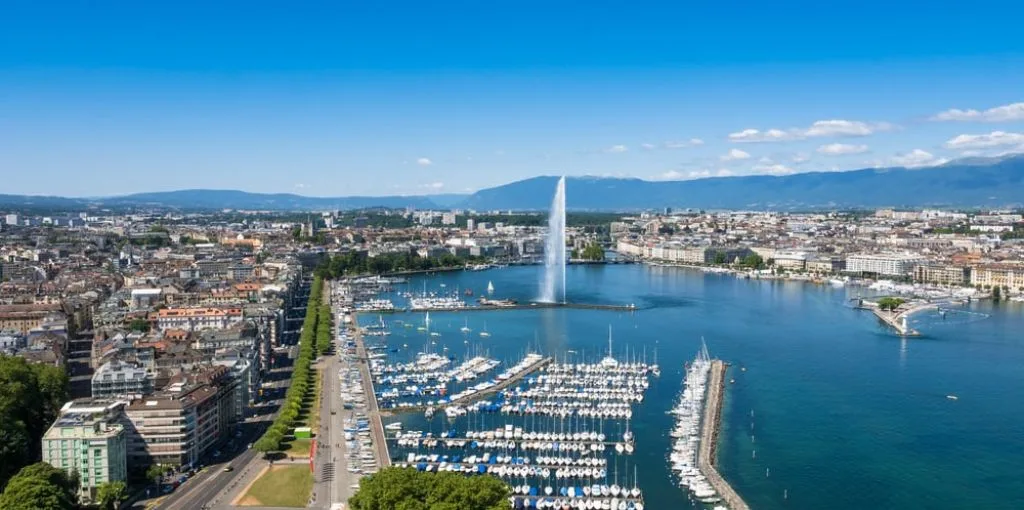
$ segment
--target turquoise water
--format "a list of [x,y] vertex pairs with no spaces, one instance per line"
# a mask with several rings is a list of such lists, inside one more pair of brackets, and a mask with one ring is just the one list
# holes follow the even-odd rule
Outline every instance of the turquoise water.
[[[683,363],[693,358],[704,336],[712,355],[733,364],[727,376],[736,380],[727,389],[719,457],[721,472],[754,509],[809,508],[852,509],[881,508],[1022,508],[1024,501],[1024,308],[1018,304],[973,304],[973,314],[950,314],[949,320],[923,320],[916,325],[926,336],[904,341],[885,329],[870,314],[852,309],[847,300],[858,291],[787,282],[752,281],[679,269],[637,266],[571,267],[568,276],[569,301],[638,305],[636,312],[553,309],[512,311],[431,313],[432,329],[443,334],[432,338],[411,328],[394,327],[388,345],[402,348],[397,358],[427,347],[453,355],[483,351],[512,364],[531,346],[546,354],[598,357],[607,349],[608,325],[612,325],[616,356],[657,356],[662,370],[633,416],[638,450],[617,467],[630,480],[635,466],[650,509],[681,508],[693,505],[670,477],[666,457],[670,447],[671,418],[666,413],[680,389]],[[471,289],[479,296],[492,280],[498,297],[529,300],[536,296],[541,267],[519,267],[490,271],[449,273],[426,277],[428,289]],[[439,417],[427,425],[421,416],[404,418],[408,425],[440,430]],[[423,314],[404,313],[388,318],[423,324]],[[412,279],[408,288],[421,291],[424,279]],[[466,336],[458,331],[467,322],[474,332]],[[477,336],[485,324],[491,338]]]

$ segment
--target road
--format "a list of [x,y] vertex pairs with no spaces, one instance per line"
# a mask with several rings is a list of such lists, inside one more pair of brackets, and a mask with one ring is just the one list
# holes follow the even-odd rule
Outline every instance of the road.
[[[235,439],[235,449],[231,450],[223,449],[222,461],[215,459],[201,472],[161,500],[155,508],[161,510],[192,510],[206,507],[213,508],[230,503],[221,497],[227,492],[231,492],[238,480],[251,472],[262,468],[262,462],[256,452],[247,448],[248,444],[256,441],[271,423],[281,403],[289,381],[292,366],[289,365],[271,370],[268,376],[269,381],[265,390],[265,401],[255,408],[255,416],[251,417],[241,424],[242,436]],[[224,468],[229,465],[234,469],[230,472],[225,472]]]

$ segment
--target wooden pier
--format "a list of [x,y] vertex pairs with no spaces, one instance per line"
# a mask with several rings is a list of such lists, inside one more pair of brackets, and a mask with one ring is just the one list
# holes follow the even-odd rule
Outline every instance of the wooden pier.
[[[445,407],[457,405],[464,405],[477,400],[483,399],[499,392],[517,383],[528,375],[553,362],[555,358],[549,357],[545,357],[532,364],[516,375],[484,390],[452,400],[443,404],[439,404],[435,407]],[[410,406],[406,407],[397,407],[383,410],[379,413],[386,416],[390,415],[414,412],[422,412],[426,410],[428,406]]]
[[738,494],[719,473],[715,466],[718,435],[720,429],[721,413],[724,397],[726,364],[719,360],[713,360],[712,364],[702,426],[698,457],[698,467],[730,510],[749,510],[749,507]]

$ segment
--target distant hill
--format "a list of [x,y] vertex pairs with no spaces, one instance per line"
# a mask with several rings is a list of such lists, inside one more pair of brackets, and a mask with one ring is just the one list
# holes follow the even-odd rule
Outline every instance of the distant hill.
[[[681,208],[766,209],[783,210],[850,207],[929,207],[1015,206],[1024,203],[1024,156],[984,161],[974,159],[925,169],[888,168],[833,172],[814,172],[780,176],[750,176],[711,178],[683,181],[648,181],[626,178],[568,177],[566,185],[567,208],[581,210],[632,210],[669,207]],[[478,191],[461,203],[463,207],[479,209],[548,209],[558,177],[543,176]]]
[[[927,169],[885,168],[835,172],[814,172],[780,176],[750,176],[711,178],[683,181],[648,181],[632,178],[572,177],[567,179],[567,207],[576,210],[640,210],[666,207],[712,209],[762,209],[785,210],[872,207],[1002,207],[1024,205],[1024,155],[997,159],[966,159]],[[541,176],[477,191],[471,195],[445,194],[423,196],[345,197],[309,197],[287,193],[269,194],[229,190],[207,190],[199,189],[145,193],[103,198],[70,198],[47,196],[0,195],[0,206],[37,209],[79,209],[89,206],[154,206],[187,209],[314,210],[342,210],[374,207],[432,209],[467,208],[482,210],[547,210],[558,177]]]
[[104,199],[103,203],[130,205],[158,205],[181,208],[200,209],[221,209],[226,208],[239,209],[274,210],[338,210],[379,207],[399,208],[409,206],[426,209],[438,207],[431,200],[421,196],[397,196],[375,197],[358,196],[344,197],[310,197],[285,193],[273,194],[255,193],[233,190],[210,190],[195,189],[164,192],[142,193]]

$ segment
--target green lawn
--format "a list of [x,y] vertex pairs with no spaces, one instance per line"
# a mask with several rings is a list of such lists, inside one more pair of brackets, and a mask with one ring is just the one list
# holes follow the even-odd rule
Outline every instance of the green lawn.
[[311,452],[311,439],[293,439],[282,444],[283,449],[282,453],[287,456],[300,457],[304,457],[308,458]]
[[242,505],[251,506],[290,507],[301,508],[307,505],[314,483],[313,477],[307,465],[295,465],[283,466],[279,465],[272,467],[251,486],[242,501]]

